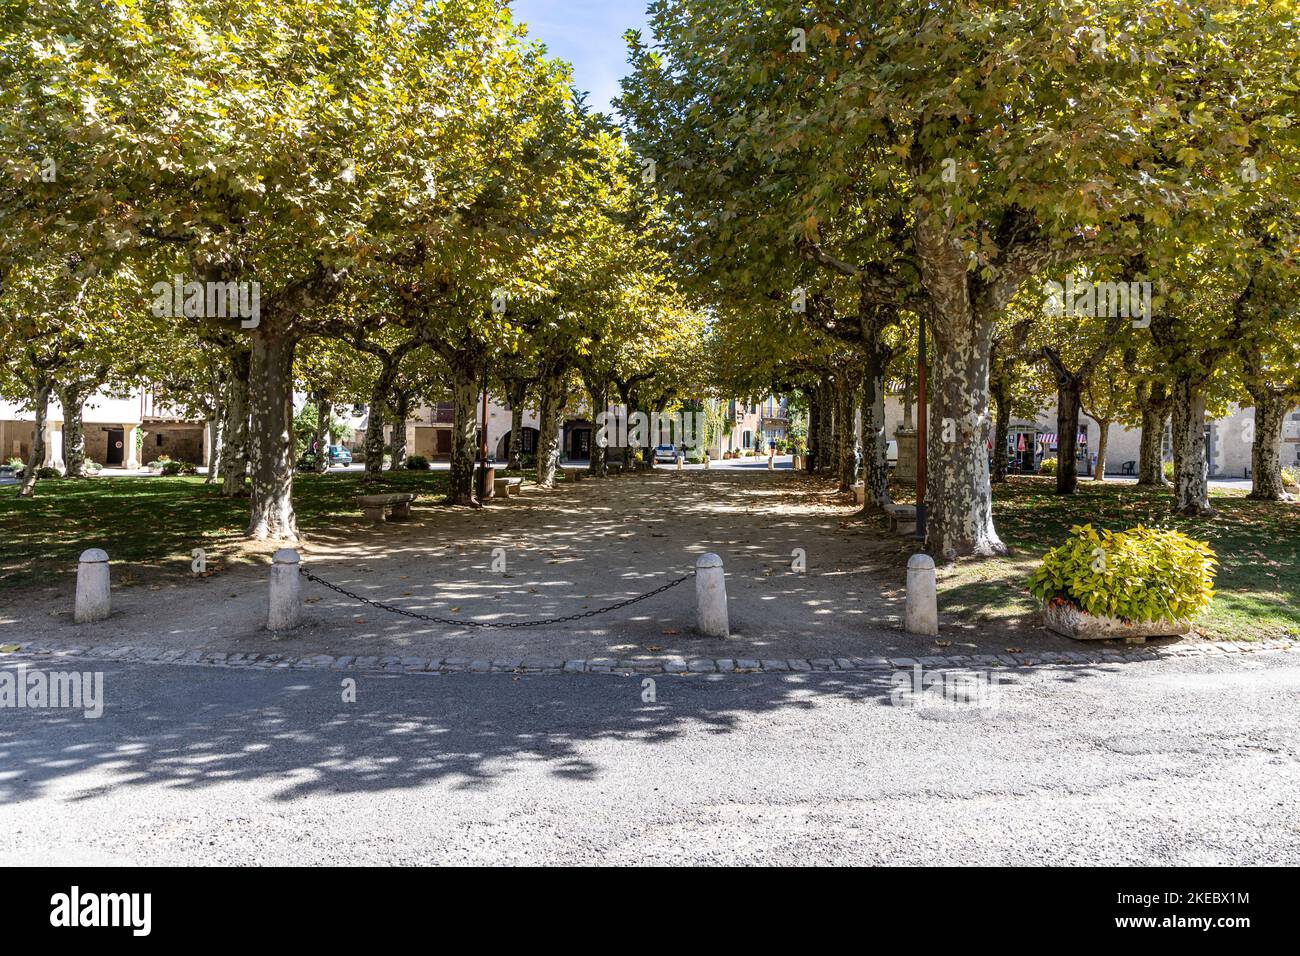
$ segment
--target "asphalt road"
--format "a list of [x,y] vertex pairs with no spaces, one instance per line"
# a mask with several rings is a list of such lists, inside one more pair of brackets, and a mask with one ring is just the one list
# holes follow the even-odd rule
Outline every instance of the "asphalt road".
[[[919,707],[891,705],[889,674],[730,675],[656,679],[656,702],[643,702],[642,678],[607,675],[389,675],[41,660],[42,670],[103,670],[107,704],[99,720],[71,711],[0,709],[0,863],[155,864],[565,863],[1300,864],[1300,659],[1289,653],[1250,653],[1221,657],[1007,671],[996,706],[940,703]],[[357,702],[343,703],[341,682],[355,677]]]

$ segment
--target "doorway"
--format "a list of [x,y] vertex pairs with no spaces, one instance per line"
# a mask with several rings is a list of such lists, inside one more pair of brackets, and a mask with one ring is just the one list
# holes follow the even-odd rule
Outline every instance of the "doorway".
[[123,428],[107,428],[107,437],[106,466],[121,466],[125,460],[125,449],[124,445],[125,433]]

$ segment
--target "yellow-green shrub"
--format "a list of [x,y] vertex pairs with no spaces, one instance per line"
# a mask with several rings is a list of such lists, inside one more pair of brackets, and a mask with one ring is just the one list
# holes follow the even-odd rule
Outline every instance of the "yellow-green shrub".
[[1044,602],[1065,601],[1093,615],[1108,615],[1128,622],[1185,620],[1211,604],[1216,557],[1208,544],[1193,539],[1177,531],[1136,527],[1123,532],[1097,531],[1090,525],[1072,527],[1070,540],[1045,554],[1043,562],[1030,578],[1030,593]]
[[1058,467],[1058,459],[1054,458],[1044,458],[1040,463],[1039,470],[1039,474],[1044,475],[1056,475]]

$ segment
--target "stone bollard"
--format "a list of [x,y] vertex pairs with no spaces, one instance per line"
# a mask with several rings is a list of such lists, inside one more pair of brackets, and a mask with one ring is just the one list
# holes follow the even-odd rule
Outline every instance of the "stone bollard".
[[774,469],[774,455],[769,455],[767,467],[769,471]]
[[703,466],[705,470],[710,470],[710,464],[711,460],[709,456],[705,455],[703,462]]
[[677,470],[683,470],[684,462],[684,456],[678,454],[676,461]]
[[269,606],[267,629],[273,631],[289,630],[298,626],[301,608],[300,594],[299,555],[296,550],[287,548],[276,551],[272,558],[269,594]]
[[698,630],[706,636],[725,638],[729,636],[729,623],[724,571],[722,559],[715,553],[705,553],[698,558],[696,564],[697,622]]
[[93,548],[85,551],[80,555],[77,576],[74,615],[75,623],[89,623],[109,618],[111,609],[109,557],[102,549]]
[[934,636],[939,633],[937,608],[935,561],[928,555],[920,552],[909,559],[907,573],[907,590],[905,606],[905,630],[910,633]]

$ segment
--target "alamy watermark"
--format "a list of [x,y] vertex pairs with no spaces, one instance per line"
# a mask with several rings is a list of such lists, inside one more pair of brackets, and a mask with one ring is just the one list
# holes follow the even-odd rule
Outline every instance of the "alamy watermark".
[[649,444],[669,443],[693,452],[699,449],[703,436],[703,413],[686,411],[674,413],[647,413],[637,412],[624,416],[601,412],[595,416],[597,429],[594,441],[600,447],[645,447]]
[[0,670],[0,708],[29,709],[79,709],[87,719],[95,719],[102,716],[104,707],[103,672],[46,672],[39,670],[29,670],[26,664],[20,664],[16,668]]
[[1058,317],[1122,317],[1131,319],[1134,328],[1147,328],[1150,324],[1152,313],[1152,295],[1150,281],[1128,282],[1076,282],[1074,275],[1068,275],[1065,284],[1050,280],[1044,283],[1044,309],[1047,315]]
[[969,705],[982,708],[996,708],[1001,702],[999,674],[993,671],[953,670],[949,669],[925,671],[920,664],[914,664],[911,670],[896,671],[891,678],[890,703],[896,706],[921,707],[940,705]]
[[151,308],[152,314],[159,318],[239,318],[243,329],[255,329],[260,323],[260,283],[253,281],[227,282],[211,281],[205,282],[191,281],[186,283],[181,275],[175,275],[170,282],[157,282],[150,288],[154,298]]

